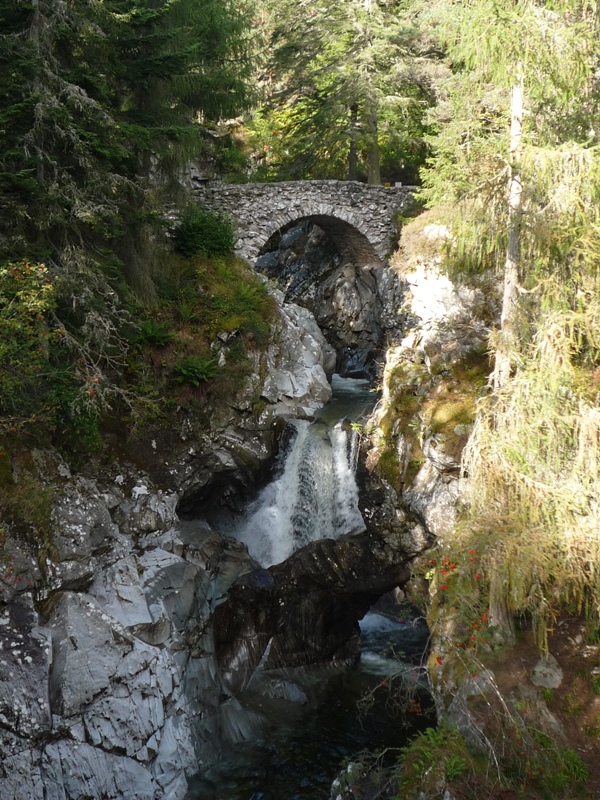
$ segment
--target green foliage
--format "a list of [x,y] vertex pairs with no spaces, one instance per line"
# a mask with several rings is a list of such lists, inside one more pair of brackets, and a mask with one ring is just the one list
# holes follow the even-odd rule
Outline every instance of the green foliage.
[[265,284],[256,276],[236,262],[231,260],[221,259],[214,262],[211,268],[205,271],[202,279],[210,294],[208,302],[208,318],[214,335],[221,331],[232,333],[236,331],[245,334],[258,344],[266,344],[270,330],[270,323],[274,315],[275,304]]
[[233,227],[230,221],[225,217],[211,210],[195,206],[187,209],[175,233],[175,245],[178,250],[188,257],[200,255],[209,256],[227,255],[233,252],[235,243]]
[[563,768],[568,778],[580,783],[586,782],[589,776],[589,771],[579,755],[573,750],[569,748],[562,752]]
[[475,768],[461,735],[456,731],[443,726],[436,729],[429,727],[401,751],[399,778],[399,787],[403,800],[410,800],[422,796],[434,796],[436,788],[443,787],[447,781],[458,780]]
[[548,299],[552,309],[540,320],[535,340],[523,348],[519,369],[499,394],[481,402],[473,433],[464,455],[464,466],[470,477],[470,531],[482,542],[485,538],[487,554],[481,567],[510,613],[531,613],[542,647],[546,646],[547,623],[562,603],[588,614],[597,625],[600,602],[600,587],[594,564],[600,556],[600,517],[596,499],[600,491],[600,419],[596,399],[597,390],[589,369],[600,361],[600,308],[592,294],[581,298],[578,311],[558,310],[554,293]]
[[377,471],[394,489],[399,489],[401,474],[399,461],[397,451],[395,447],[392,445],[386,448],[382,453],[377,463]]
[[160,322],[154,319],[143,320],[139,325],[138,339],[138,344],[143,345],[148,345],[156,347],[164,347],[173,341],[174,335],[170,328],[169,324],[165,322]]
[[46,418],[51,411],[50,400],[52,369],[50,362],[50,348],[52,341],[56,341],[56,332],[49,328],[46,313],[55,307],[54,289],[48,277],[48,271],[44,265],[19,262],[0,267],[0,425],[5,428],[14,428],[33,418],[37,419]]
[[408,181],[416,179],[415,168],[424,158],[422,115],[424,107],[432,98],[429,81],[425,74],[427,62],[418,56],[419,43],[413,20],[401,4],[374,0],[368,4],[360,0],[330,1],[309,7],[300,0],[271,0],[266,6],[268,15],[266,25],[270,48],[264,67],[272,82],[267,103],[255,113],[251,123],[251,147],[256,155],[256,175],[261,178],[356,178],[368,176],[370,182],[380,183],[380,160],[384,163],[387,178]]
[[540,691],[541,694],[546,703],[554,703],[555,698],[554,690],[550,688],[542,688]]
[[219,370],[217,362],[213,359],[207,359],[196,356],[189,356],[174,366],[173,372],[176,381],[180,383],[189,383],[196,387],[203,383],[208,381],[215,377]]
[[4,485],[0,497],[0,510],[7,520],[13,524],[20,535],[40,545],[50,541],[51,516],[53,500],[53,489],[43,485],[30,471],[22,471],[17,481]]
[[467,770],[467,761],[462,757],[456,753],[452,753],[449,758],[446,765],[446,774],[449,781],[459,780]]
[[[131,399],[121,385],[134,327],[124,305],[136,305],[129,287],[146,302],[154,302],[157,267],[167,251],[161,217],[165,199],[181,198],[182,188],[173,180],[188,163],[203,152],[210,122],[238,112],[247,100],[251,45],[249,33],[253,10],[251,0],[107,0],[103,3],[5,0],[0,6],[0,23],[3,34],[0,46],[0,157],[0,264],[46,263],[53,296],[37,316],[22,320],[23,299],[3,302],[9,290],[3,286],[0,367],[1,418],[20,426],[45,419],[56,437],[91,443],[97,439],[98,416],[115,401],[129,403]],[[167,343],[165,332],[142,325],[141,340]]]
[[600,696],[600,676],[597,676],[593,678],[592,683],[592,690],[596,695]]

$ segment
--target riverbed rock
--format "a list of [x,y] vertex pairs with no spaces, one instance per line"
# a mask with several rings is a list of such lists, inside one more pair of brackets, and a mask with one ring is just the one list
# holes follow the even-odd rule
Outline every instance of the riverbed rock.
[[350,662],[358,656],[359,636],[358,621],[381,594],[404,584],[409,578],[409,557],[396,536],[378,536],[367,532],[309,543],[281,564],[248,573],[232,585],[224,602],[218,606],[214,614],[216,656],[226,684],[234,694],[246,688],[256,669],[278,669],[283,667],[336,662]]

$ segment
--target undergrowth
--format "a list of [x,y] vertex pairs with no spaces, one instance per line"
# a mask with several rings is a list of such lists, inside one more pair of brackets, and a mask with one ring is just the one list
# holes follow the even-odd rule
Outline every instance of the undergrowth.
[[555,308],[540,319],[535,337],[522,357],[514,376],[500,392],[480,402],[475,427],[463,457],[463,470],[469,477],[468,513],[465,522],[445,544],[453,550],[474,546],[481,554],[479,568],[487,581],[490,605],[509,614],[531,614],[541,649],[547,649],[547,628],[561,607],[584,614],[597,623],[600,615],[600,460],[600,303],[589,297],[575,310]]
[[[255,370],[256,359],[260,360],[260,352],[268,342],[277,307],[265,285],[246,263],[231,255],[216,257],[196,256],[188,259],[174,253],[166,263],[158,284],[159,304],[140,322],[136,345],[129,362],[129,381],[136,392],[146,397],[153,404],[135,418],[131,427],[139,431],[148,423],[168,426],[173,405],[186,408],[192,406],[205,407],[207,403],[224,408],[245,385],[245,381]],[[260,399],[252,397],[252,404]]]

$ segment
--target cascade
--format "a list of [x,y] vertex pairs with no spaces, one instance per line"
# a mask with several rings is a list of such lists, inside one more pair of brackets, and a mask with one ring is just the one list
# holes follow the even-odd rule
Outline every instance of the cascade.
[[[243,518],[230,533],[246,544],[251,555],[265,567],[280,563],[305,544],[324,538],[334,539],[344,534],[364,530],[364,522],[358,508],[358,491],[355,478],[355,468],[358,455],[358,433],[342,423],[344,417],[363,411],[368,393],[368,382],[337,378],[334,382],[338,404],[332,403],[323,418],[311,423],[305,420],[293,420],[289,424],[294,429],[279,473],[250,506]],[[339,406],[340,395],[345,399]]]
[[[361,622],[363,661],[325,664],[302,658],[313,653],[316,642],[336,644],[339,631],[344,630],[348,620],[339,610],[352,605],[352,591],[345,594],[327,578],[348,573],[348,560],[336,560],[331,548],[311,549],[292,555],[306,545],[364,530],[355,476],[360,440],[357,422],[365,418],[375,402],[369,381],[333,377],[333,397],[315,421],[290,420],[273,478],[236,522],[230,523],[228,533],[244,543],[255,560],[272,571],[256,570],[235,584],[215,611],[216,651],[227,689],[235,693],[236,703],[224,702],[221,712],[232,730],[241,731],[221,760],[190,785],[189,800],[326,800],[343,758],[350,759],[366,747],[384,750],[404,744],[411,732],[428,724],[433,717],[405,720],[406,732],[399,730],[397,715],[388,711],[389,695],[379,689],[383,677],[392,673],[408,681],[425,706],[427,701],[420,664],[429,631],[408,605],[400,611],[390,598],[384,612],[372,611]],[[305,571],[291,570],[290,591],[281,591],[281,563],[289,559]],[[374,704],[358,719],[358,703],[370,695]],[[313,558],[317,551],[326,564],[321,573]],[[325,603],[320,595],[332,591]],[[309,580],[312,568],[317,581]],[[370,592],[365,581],[362,592]]]

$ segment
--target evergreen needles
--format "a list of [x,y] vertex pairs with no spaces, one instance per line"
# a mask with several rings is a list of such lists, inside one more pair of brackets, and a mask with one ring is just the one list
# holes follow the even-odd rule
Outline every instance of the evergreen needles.
[[545,316],[516,373],[500,391],[481,402],[474,431],[464,455],[463,467],[469,478],[469,527],[485,545],[485,563],[496,597],[492,599],[514,613],[530,612],[536,624],[541,646],[546,647],[546,627],[561,604],[600,620],[600,414],[598,374],[584,367],[600,355],[600,303],[593,297],[577,311],[556,310]]

